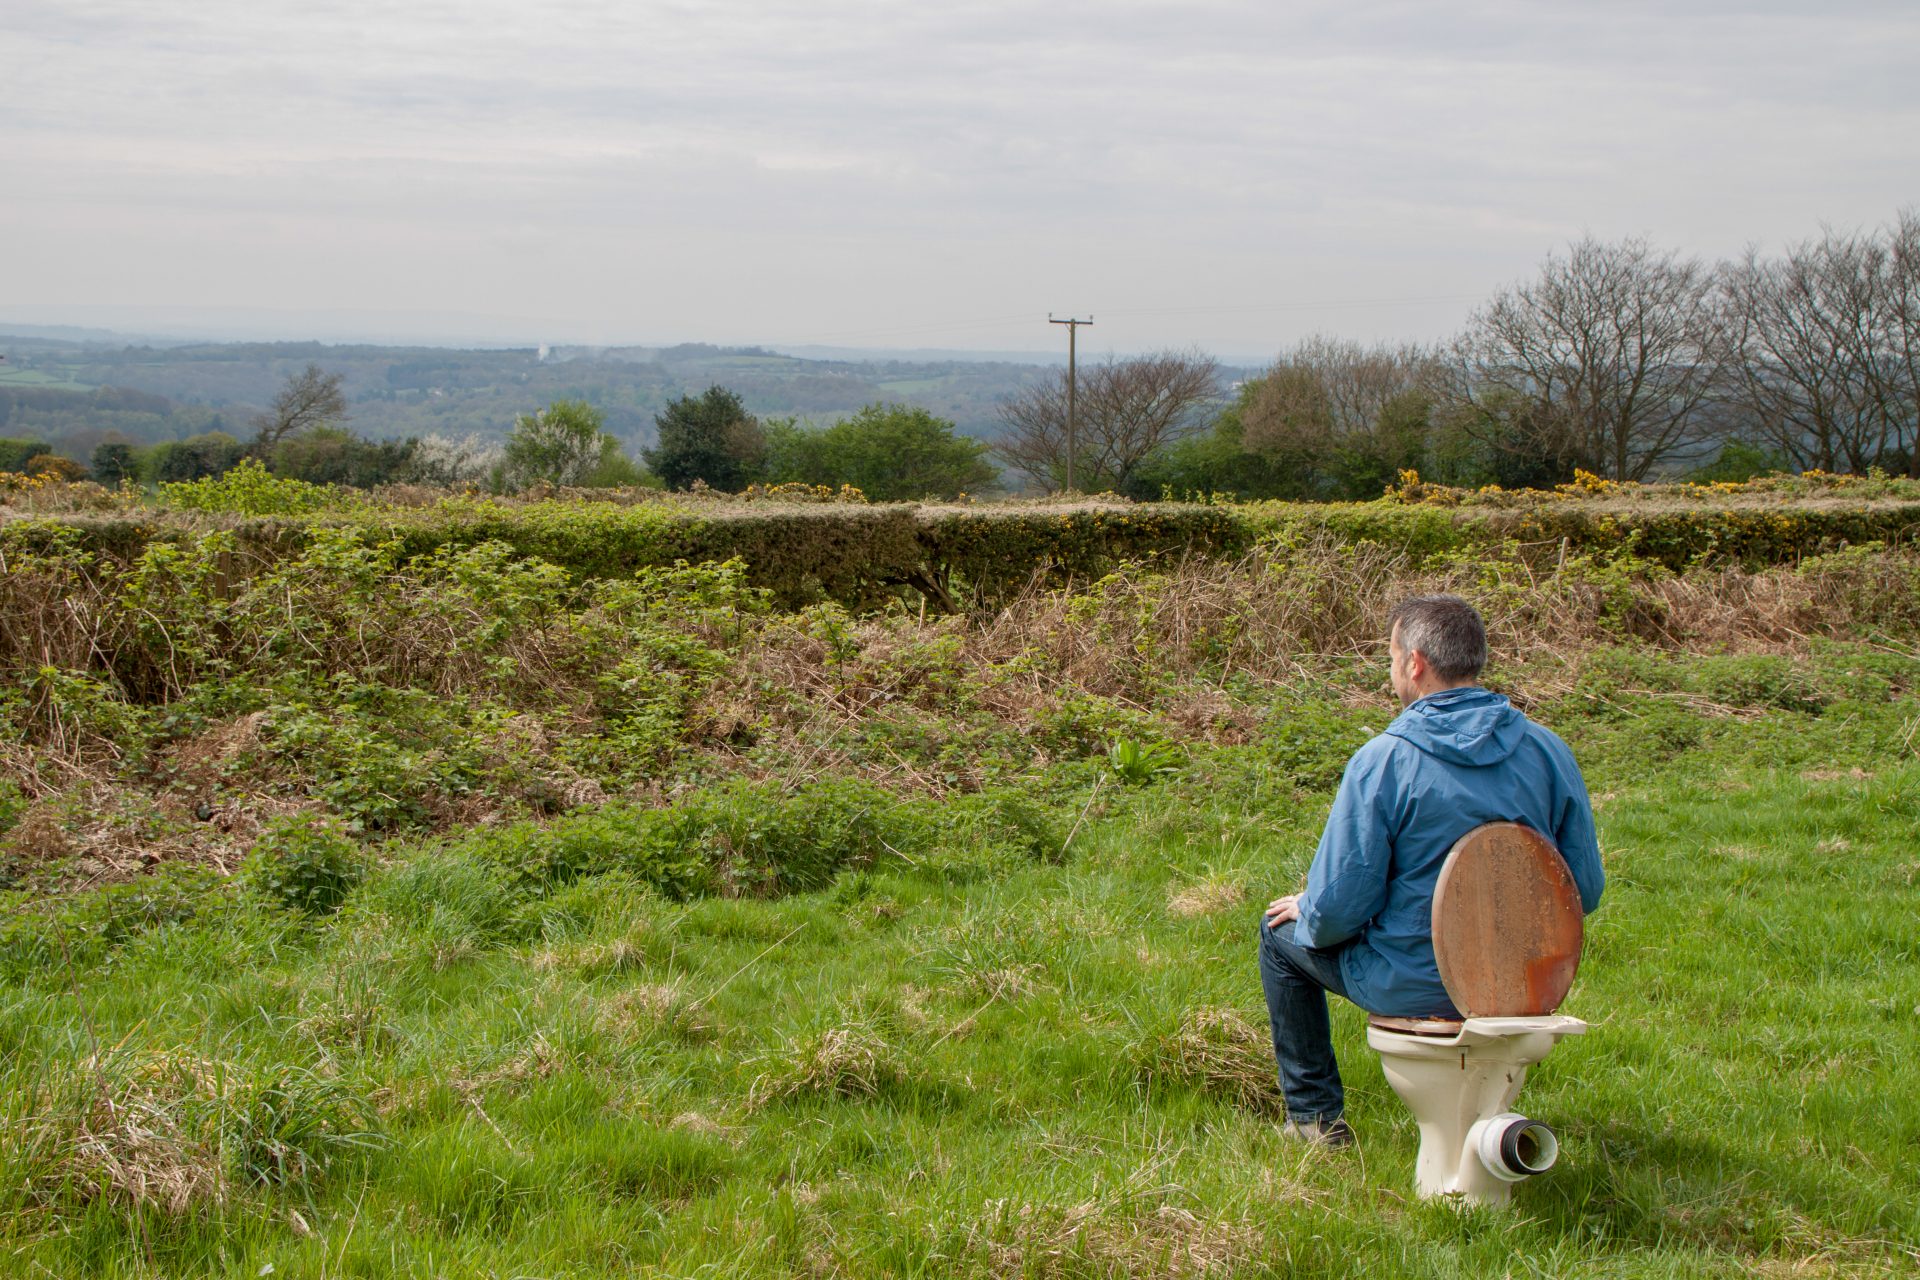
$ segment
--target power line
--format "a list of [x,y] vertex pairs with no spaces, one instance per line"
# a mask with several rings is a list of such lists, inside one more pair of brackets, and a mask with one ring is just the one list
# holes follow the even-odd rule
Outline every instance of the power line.
[[[1266,304],[1240,304],[1104,309],[1112,317],[1141,317],[1243,314],[1269,314],[1343,308],[1378,306],[1472,302],[1482,300],[1482,294],[1361,298],[1337,298]],[[821,344],[866,338],[965,331],[1013,324],[1026,320],[1031,313],[928,322],[815,335],[792,345]]]

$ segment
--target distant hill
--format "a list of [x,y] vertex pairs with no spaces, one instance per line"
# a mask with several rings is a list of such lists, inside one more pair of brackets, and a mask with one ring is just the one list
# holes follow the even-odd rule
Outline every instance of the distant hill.
[[997,407],[1047,367],[1029,354],[1016,359],[918,358],[919,353],[867,353],[861,358],[806,358],[765,348],[684,344],[667,347],[555,347],[504,349],[324,344],[319,342],[227,343],[158,341],[73,326],[21,326],[0,336],[0,436],[32,436],[80,458],[112,433],[143,444],[217,429],[244,436],[247,422],[287,379],[311,362],[344,376],[355,431],[377,439],[418,434],[503,436],[516,416],[561,398],[585,398],[604,410],[609,428],[632,449],[653,443],[653,416],[671,400],[721,384],[736,392],[756,414],[830,421],[876,401],[903,402],[951,419],[963,433],[989,439],[998,431]]

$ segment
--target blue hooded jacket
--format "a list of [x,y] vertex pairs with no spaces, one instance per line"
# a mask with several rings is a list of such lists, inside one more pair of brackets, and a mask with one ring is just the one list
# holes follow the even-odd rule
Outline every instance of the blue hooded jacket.
[[1440,979],[1431,942],[1431,902],[1436,881],[1449,848],[1466,832],[1489,821],[1519,821],[1550,837],[1568,863],[1586,913],[1598,907],[1604,881],[1588,793],[1571,753],[1562,740],[1511,707],[1505,697],[1476,686],[1443,690],[1416,701],[1350,758],[1311,866],[1294,937],[1302,946],[1340,949],[1340,965],[1350,999],[1372,1014],[1458,1018]]

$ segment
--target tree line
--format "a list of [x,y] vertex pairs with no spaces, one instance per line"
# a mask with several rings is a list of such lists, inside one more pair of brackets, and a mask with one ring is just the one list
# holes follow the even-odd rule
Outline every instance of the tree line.
[[[1920,214],[1907,210],[1890,225],[1865,233],[1829,231],[1770,258],[1752,250],[1736,261],[1710,265],[1633,238],[1608,243],[1587,237],[1546,258],[1537,275],[1499,291],[1472,314],[1460,335],[1431,346],[1372,344],[1319,335],[1296,344],[1222,400],[1214,393],[1215,364],[1198,352],[1097,363],[1079,379],[1075,470],[1084,487],[1153,498],[1167,492],[1298,498],[1371,498],[1403,468],[1455,485],[1543,486],[1563,482],[1578,468],[1609,479],[1636,481],[1680,474],[1736,480],[1768,470],[1889,471],[1920,476]],[[1014,470],[1044,489],[1063,485],[1067,447],[1065,370],[1008,402],[998,452]]]
[[830,426],[812,426],[790,417],[763,421],[747,410],[739,395],[721,386],[672,400],[655,417],[658,442],[634,461],[606,427],[603,411],[584,399],[561,399],[536,412],[518,415],[503,443],[473,433],[459,439],[435,435],[398,440],[366,440],[344,426],[350,411],[341,376],[313,364],[288,379],[268,409],[252,419],[250,440],[215,431],[144,447],[117,440],[96,446],[88,468],[33,439],[0,439],[0,471],[47,475],[69,480],[91,478],[107,484],[180,482],[219,475],[252,457],[279,475],[319,483],[369,487],[392,483],[464,484],[498,492],[521,491],[537,484],[578,487],[642,486],[737,491],[753,484],[850,485],[880,501],[947,498],[993,486],[998,476],[982,442],[958,434],[953,423],[914,406],[874,403]]

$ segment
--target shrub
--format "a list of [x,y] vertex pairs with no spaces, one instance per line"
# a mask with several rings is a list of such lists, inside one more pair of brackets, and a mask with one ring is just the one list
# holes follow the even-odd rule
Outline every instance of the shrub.
[[272,475],[259,460],[247,457],[223,473],[179,483],[162,483],[159,490],[162,502],[179,509],[249,516],[292,515],[315,512],[340,506],[351,500],[334,490],[297,479]]
[[641,473],[622,454],[618,441],[603,430],[605,416],[585,400],[559,400],[534,414],[520,414],[504,445],[502,474],[505,485],[518,490],[541,481],[556,485],[619,484],[635,482]]
[[893,807],[891,796],[871,784],[855,779],[819,779],[789,793],[782,787],[751,783],[726,785],[709,794],[706,818],[723,876],[756,891],[784,893],[825,887],[842,868],[872,864],[885,849],[882,814]]
[[337,910],[366,874],[366,860],[351,838],[309,814],[270,822],[255,843],[242,872],[246,883],[255,891],[283,906],[312,915],[327,915]]
[[216,431],[189,437],[183,440],[162,442],[138,454],[141,478],[158,482],[186,482],[220,475],[247,457],[248,447],[229,434]]

